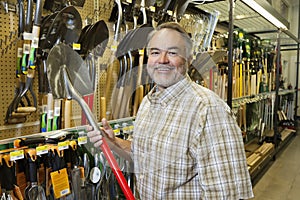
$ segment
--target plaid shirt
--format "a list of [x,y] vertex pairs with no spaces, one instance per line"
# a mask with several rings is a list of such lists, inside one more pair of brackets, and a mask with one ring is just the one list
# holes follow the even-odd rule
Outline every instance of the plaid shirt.
[[183,80],[161,92],[156,92],[153,90],[144,98],[136,118],[132,147],[136,180],[136,193],[137,199],[150,200],[158,199],[183,200],[201,199],[218,200],[227,199],[232,200],[245,199],[253,197],[251,182],[246,162],[244,146],[242,138],[242,134],[230,109],[224,101],[211,91],[196,84],[187,76]]

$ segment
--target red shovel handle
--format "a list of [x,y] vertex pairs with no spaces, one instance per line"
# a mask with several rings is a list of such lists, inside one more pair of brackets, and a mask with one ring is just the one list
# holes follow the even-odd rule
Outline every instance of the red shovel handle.
[[133,200],[135,199],[130,188],[129,187],[126,180],[117,163],[105,139],[106,138],[102,138],[102,142],[101,149],[103,152],[114,174],[125,196],[127,200]]

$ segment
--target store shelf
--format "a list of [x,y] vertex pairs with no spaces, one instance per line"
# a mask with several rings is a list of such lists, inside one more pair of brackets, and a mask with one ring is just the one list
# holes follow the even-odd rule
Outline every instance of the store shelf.
[[271,143],[266,143],[266,142],[261,145],[259,145],[258,141],[254,140],[250,143],[246,145],[245,145],[247,160],[248,168],[251,178],[254,184],[260,178],[272,163],[275,159],[277,154],[281,152],[283,149],[293,138],[295,136],[296,130],[290,129],[284,129],[281,133],[281,137],[282,141],[275,148],[275,145]]
[[284,129],[281,133],[281,141],[278,145],[276,149],[276,154],[281,152],[284,147],[286,147],[286,146],[294,137],[296,133],[296,130],[290,129]]

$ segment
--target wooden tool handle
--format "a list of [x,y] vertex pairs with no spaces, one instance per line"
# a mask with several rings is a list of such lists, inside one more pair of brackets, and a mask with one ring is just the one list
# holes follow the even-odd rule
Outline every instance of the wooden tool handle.
[[17,109],[17,113],[31,113],[36,111],[36,107],[18,107]]
[[102,118],[106,118],[106,98],[105,97],[101,97],[100,100],[100,121]]
[[71,126],[71,121],[72,105],[72,101],[70,100],[65,100],[64,115],[64,128],[70,128]]

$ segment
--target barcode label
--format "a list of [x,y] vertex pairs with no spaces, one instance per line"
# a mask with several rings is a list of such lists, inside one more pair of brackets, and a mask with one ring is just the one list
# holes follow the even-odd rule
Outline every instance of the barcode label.
[[22,58],[23,54],[23,48],[19,47],[17,50],[17,56],[18,58]]
[[69,193],[69,189],[64,189],[66,190],[62,190],[61,193],[62,196],[68,194]]
[[48,110],[47,113],[47,118],[49,119],[53,119],[53,110]]
[[30,52],[30,44],[24,44],[23,49],[23,53],[25,54],[29,54]]
[[33,38],[32,43],[32,48],[38,48],[39,38],[35,38],[37,37]]
[[60,107],[55,107],[54,110],[54,116],[60,116]]

